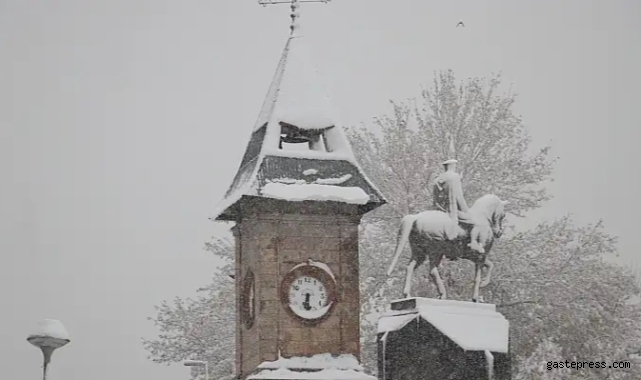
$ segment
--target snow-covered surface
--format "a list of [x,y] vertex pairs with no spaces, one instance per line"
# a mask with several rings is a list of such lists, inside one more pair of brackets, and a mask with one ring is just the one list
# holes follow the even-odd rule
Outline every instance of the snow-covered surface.
[[299,379],[322,380],[374,380],[375,377],[365,374],[362,367],[353,355],[344,354],[339,356],[333,356],[329,354],[321,354],[310,357],[301,357],[283,358],[281,357],[277,360],[260,364],[256,373],[249,376],[247,379]]
[[311,184],[287,184],[272,182],[265,185],[262,190],[262,196],[277,199],[292,201],[304,201],[308,200],[321,201],[335,201],[353,204],[366,204],[370,199],[363,189],[356,187],[345,187],[329,185]]
[[404,327],[412,320],[419,316],[437,329],[465,350],[474,351],[483,351],[488,350],[492,352],[508,353],[509,323],[504,316],[495,311],[495,305],[451,300],[443,300],[423,298],[416,298],[417,307],[412,318],[407,311],[398,311],[390,312],[380,318],[378,328],[379,333],[399,330]]
[[316,266],[326,271],[332,278],[335,282],[336,279],[330,267],[326,264],[322,262],[319,262],[310,260],[310,264],[314,266]]
[[252,195],[257,195],[258,184],[256,179],[264,158],[263,156],[259,156],[253,170],[245,172],[239,180],[238,187],[232,191],[229,195],[222,199],[215,207],[213,211],[213,219],[215,219],[231,206],[238,201],[245,195],[251,196]]
[[308,265],[315,266],[322,269],[328,273],[332,278],[335,282],[336,278],[331,269],[327,264],[309,259],[307,262],[298,264],[291,269],[290,272],[293,271],[298,268]]
[[490,221],[493,213],[500,213],[504,212],[504,207],[509,203],[506,201],[501,201],[499,197],[493,194],[487,194],[477,199],[471,207],[469,211],[473,219],[478,223],[485,220]]
[[37,324],[37,329],[28,337],[49,337],[61,339],[69,339],[69,335],[63,324],[59,320],[51,319],[45,319]]
[[275,179],[273,182],[288,184],[303,184],[307,182],[304,180],[299,180],[288,178],[278,178],[280,179]]
[[257,368],[266,369],[286,368],[291,369],[336,369],[345,370],[349,369],[358,371],[362,371],[363,368],[358,361],[355,356],[348,354],[343,354],[335,357],[328,353],[324,354],[320,354],[309,357],[294,357],[288,358],[280,357],[275,361],[262,362]]
[[233,192],[218,203],[215,207],[213,211],[213,215],[212,219],[215,219],[222,214],[226,210],[235,203],[239,201],[244,195],[256,195],[257,191],[255,190],[257,186],[256,180],[251,179],[247,179],[246,182]]
[[431,298],[415,297],[403,299],[396,301],[400,301],[410,299],[414,299],[417,307],[419,309],[423,308],[438,307],[438,310],[453,312],[472,313],[472,312],[478,315],[488,315],[492,316],[497,315],[495,304],[481,303],[477,303],[465,301],[453,300],[444,300]]
[[331,152],[320,151],[304,150],[299,151],[289,150],[282,150],[275,148],[265,147],[263,151],[264,154],[270,156],[297,158],[321,160],[344,160],[354,164],[356,162],[352,155],[346,153],[333,151]]
[[302,172],[304,176],[314,175],[318,173],[318,170],[316,169],[307,169]]
[[376,377],[368,375],[362,372],[350,370],[325,369],[318,371],[294,371],[283,368],[271,370],[263,370],[255,374],[248,376],[247,379],[268,379],[277,380],[281,379],[314,380],[375,380]]
[[[313,158],[345,159],[356,164],[353,152],[338,120],[337,114],[331,105],[331,101],[314,66],[303,36],[294,35],[289,38],[274,76],[267,95],[254,127],[254,132],[267,123],[265,138],[260,155],[274,155],[290,157],[295,157],[299,156]],[[325,152],[314,149],[306,151],[289,151],[277,149],[280,140],[281,122],[296,126],[302,129],[309,129],[324,130],[324,138],[330,152]]]
[[[257,175],[266,156],[274,156],[323,160],[341,160],[349,162],[355,166],[362,177],[380,198],[384,200],[382,193],[366,176],[356,160],[352,149],[327,95],[314,68],[303,37],[296,35],[289,38],[255,125],[254,132],[266,124],[265,136],[254,169],[246,172],[238,182],[238,186],[214,208],[213,219],[217,218],[231,206],[245,196],[257,195],[258,190]],[[298,151],[278,149],[281,133],[281,121],[305,129],[324,129],[324,141],[329,151],[316,150]],[[310,200],[330,200],[345,201],[345,197],[351,199],[351,203],[366,204],[370,199],[361,188],[352,190],[326,189],[322,191],[331,199],[320,199],[310,198]],[[320,194],[304,193],[301,200],[307,200],[308,196]],[[276,189],[276,195],[281,196],[281,191],[287,188]],[[307,192],[316,190],[308,187],[307,189],[296,189]],[[279,199],[295,200],[286,197]]]
[[457,225],[454,225],[454,223],[448,214],[444,212],[436,210],[427,210],[416,215],[415,224],[417,229],[422,232],[435,239],[446,239],[449,235],[449,231],[453,228],[456,232],[455,236],[460,236],[466,233],[465,231]]
[[410,312],[412,313],[408,313],[397,315],[387,315],[380,318],[378,324],[378,328],[377,333],[386,333],[392,331],[397,331],[401,329],[413,320],[416,320],[419,316],[419,314],[415,312]]
[[[319,178],[310,183],[313,183],[323,185],[338,185],[343,183],[351,178],[352,176],[351,174],[347,174],[343,176],[338,178]],[[288,184],[304,184],[309,183],[305,180],[300,179],[284,178],[280,178],[278,179],[274,179],[273,182]]]
[[335,113],[332,109],[330,100],[315,68],[309,51],[302,36],[292,36],[288,40],[271,85],[255,126],[254,130],[259,128],[271,119],[271,115],[276,115],[276,119],[298,127],[302,129],[319,129],[326,128],[336,125]]
[[509,322],[503,316],[495,311],[495,306],[490,304],[483,304],[468,302],[447,300],[423,299],[421,304],[417,305],[420,316],[451,339],[465,350],[478,351],[488,350],[493,352],[508,353]]
[[[435,210],[429,210],[416,214],[416,227],[421,231],[436,239],[444,239],[448,236],[450,236],[448,231],[454,231],[451,236],[461,236],[465,234],[464,230],[454,223],[447,213]],[[477,199],[469,210],[469,213],[478,225],[488,224],[495,210],[500,213],[506,203],[501,201],[496,195],[488,194]]]
[[338,178],[329,178],[323,179],[319,178],[314,182],[318,184],[329,185],[336,185],[341,184],[352,178],[352,174],[347,174],[343,176]]

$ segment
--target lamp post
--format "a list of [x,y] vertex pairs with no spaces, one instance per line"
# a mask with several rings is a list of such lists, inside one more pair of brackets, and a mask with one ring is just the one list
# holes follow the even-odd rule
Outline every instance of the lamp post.
[[70,342],[68,334],[66,330],[60,321],[51,319],[45,319],[39,323],[37,331],[26,338],[28,342],[42,350],[44,360],[43,369],[43,380],[46,380],[47,368],[54,350],[63,346]]
[[186,360],[183,362],[184,366],[197,366],[204,367],[205,369],[205,380],[209,380],[208,373],[208,365],[207,361],[191,360]]

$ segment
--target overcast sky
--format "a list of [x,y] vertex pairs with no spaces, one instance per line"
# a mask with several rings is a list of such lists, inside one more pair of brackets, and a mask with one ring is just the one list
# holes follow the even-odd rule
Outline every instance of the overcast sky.
[[[189,296],[209,281],[216,260],[201,249],[208,237],[226,231],[207,220],[234,175],[288,35],[289,8],[284,5],[263,8],[254,0],[58,0],[0,0],[0,301],[0,376],[4,379],[38,379],[42,355],[24,339],[39,320],[52,317],[64,321],[73,341],[54,354],[50,380],[187,379],[188,369],[178,366],[165,367],[148,361],[139,338],[153,336],[156,330],[145,318],[153,314],[153,306],[176,295]],[[329,4],[303,4],[301,24],[345,125],[360,124],[389,111],[389,99],[401,100],[419,95],[420,85],[429,83],[435,70],[452,68],[460,79],[502,71],[505,82],[520,94],[516,107],[533,135],[535,148],[551,142],[560,160],[550,190],[556,199],[528,219],[527,224],[572,212],[582,224],[604,219],[608,232],[620,236],[621,262],[629,262],[638,254],[639,178],[641,113],[638,104],[641,85],[641,2],[592,0],[536,1],[335,0]],[[461,17],[467,27],[454,28]]]

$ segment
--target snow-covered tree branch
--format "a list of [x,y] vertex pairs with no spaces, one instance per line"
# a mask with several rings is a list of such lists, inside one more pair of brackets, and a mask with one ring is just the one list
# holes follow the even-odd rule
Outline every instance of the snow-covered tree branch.
[[[143,344],[154,362],[168,364],[181,362],[186,359],[203,360],[209,363],[210,379],[221,379],[233,376],[235,339],[233,326],[235,322],[234,303],[235,296],[233,281],[229,276],[233,267],[233,245],[229,240],[215,238],[206,244],[204,248],[224,261],[224,265],[216,270],[211,284],[198,290],[196,299],[176,297],[172,302],[164,301],[160,306],[156,306],[156,317],[149,318],[160,331],[156,339],[143,339]],[[192,367],[192,378],[204,378],[204,369],[200,367]]]

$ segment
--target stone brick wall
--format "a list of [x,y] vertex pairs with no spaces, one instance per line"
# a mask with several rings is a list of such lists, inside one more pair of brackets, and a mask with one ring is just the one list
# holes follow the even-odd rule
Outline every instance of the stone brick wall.
[[[263,361],[277,359],[279,349],[282,356],[306,356],[328,352],[334,354],[350,353],[359,358],[360,304],[358,254],[358,230],[360,215],[321,214],[284,214],[254,210],[238,223],[236,236],[237,292],[241,291],[240,284],[247,269],[251,268],[255,275],[257,303],[256,320],[252,328],[248,331],[237,317],[237,369],[242,369],[242,374],[247,374]],[[291,317],[282,306],[279,294],[281,280],[293,267],[308,259],[324,262],[329,266],[336,278],[338,303],[329,317],[318,325],[307,327]],[[237,306],[237,315],[241,312]]]

